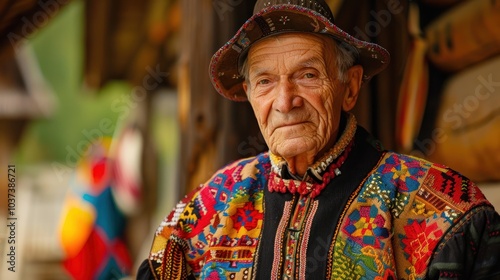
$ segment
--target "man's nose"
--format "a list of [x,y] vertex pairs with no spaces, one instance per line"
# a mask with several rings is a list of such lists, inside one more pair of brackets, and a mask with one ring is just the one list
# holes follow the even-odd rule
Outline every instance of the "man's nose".
[[297,85],[288,79],[284,78],[280,80],[277,89],[277,95],[273,103],[274,109],[282,113],[286,113],[290,112],[293,108],[299,107],[303,105],[303,101],[302,97],[298,95],[298,90]]

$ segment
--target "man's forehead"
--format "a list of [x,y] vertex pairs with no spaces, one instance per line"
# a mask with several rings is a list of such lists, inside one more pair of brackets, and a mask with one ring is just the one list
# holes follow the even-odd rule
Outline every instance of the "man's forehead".
[[264,59],[264,57],[261,59],[254,59],[250,58],[249,61],[250,70],[265,68],[273,68],[281,63],[290,64],[303,67],[326,66],[325,57],[321,55],[313,55],[313,53],[294,57],[290,59],[290,57],[284,57],[281,59]]

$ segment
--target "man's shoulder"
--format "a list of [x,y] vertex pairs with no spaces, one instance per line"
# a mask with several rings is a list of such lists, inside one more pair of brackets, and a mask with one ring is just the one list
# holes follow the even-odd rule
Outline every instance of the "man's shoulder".
[[[369,203],[390,214],[395,238],[392,244],[399,244],[394,248],[396,256],[405,256],[399,260],[399,266],[404,268],[408,267],[419,268],[419,273],[422,277],[427,271],[427,266],[432,258],[446,246],[457,245],[461,251],[470,243],[461,243],[464,240],[463,232],[473,232],[477,238],[481,238],[475,230],[482,231],[485,226],[498,221],[498,217],[491,205],[474,182],[450,167],[413,156],[386,151],[366,183],[360,197],[364,199],[363,203]],[[453,258],[448,249],[443,251],[444,260],[438,259],[437,266]],[[422,237],[426,240],[425,244],[420,241]],[[403,275],[408,270],[397,272]],[[491,232],[496,232],[496,228],[490,228]]]
[[271,165],[269,158],[268,153],[263,153],[256,156],[246,158],[237,160],[223,167],[214,173],[211,178],[197,188],[192,196],[191,201],[202,198],[213,200],[217,205],[223,205],[231,201],[232,197],[236,195],[240,196],[245,194],[259,192],[267,185],[268,176]]
[[237,160],[223,167],[214,173],[212,177],[204,185],[217,186],[227,186],[233,184],[248,183],[257,180],[267,179],[268,173],[271,167],[271,164],[269,158],[269,153],[262,153],[255,156]]
[[258,197],[267,181],[267,171],[271,167],[267,153],[263,153],[253,157],[241,159],[229,164],[219,170],[206,182],[190,192],[178,203],[174,209],[165,219],[157,230],[157,235],[161,234],[165,236],[170,235],[171,230],[180,223],[183,226],[177,229],[177,234],[184,238],[190,238],[202,232],[205,227],[209,225],[211,220],[216,214],[225,210],[229,205],[246,201],[258,201]]
[[384,179],[397,184],[401,191],[405,192],[414,193],[416,199],[428,205],[433,205],[436,207],[449,207],[454,208],[460,212],[465,212],[478,205],[489,203],[476,184],[468,178],[457,171],[447,166],[409,155],[392,152],[387,152],[381,160],[377,169]]

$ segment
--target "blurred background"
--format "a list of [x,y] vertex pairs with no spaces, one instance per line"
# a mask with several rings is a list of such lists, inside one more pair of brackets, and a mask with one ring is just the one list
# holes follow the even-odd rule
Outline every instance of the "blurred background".
[[[135,279],[135,272],[140,262],[147,257],[154,233],[161,220],[187,192],[208,179],[216,169],[236,159],[254,155],[267,149],[248,104],[227,101],[215,93],[208,76],[208,64],[213,53],[228,40],[252,13],[255,1],[233,0],[37,0],[0,0],[0,221],[6,225],[0,226],[0,279]],[[385,148],[411,154],[450,166],[477,182],[498,210],[500,205],[500,1],[482,0],[388,0],[374,1],[352,0],[329,0],[329,4],[336,17],[336,24],[357,38],[378,43],[389,50],[392,60],[388,68],[365,86],[354,112],[361,124],[380,139]]]

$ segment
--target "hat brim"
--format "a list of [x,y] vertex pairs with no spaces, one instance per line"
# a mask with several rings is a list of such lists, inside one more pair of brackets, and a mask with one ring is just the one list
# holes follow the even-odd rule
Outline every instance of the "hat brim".
[[243,88],[244,77],[240,75],[238,68],[240,57],[246,54],[252,45],[262,39],[279,34],[302,32],[329,35],[341,43],[357,49],[359,55],[357,63],[364,68],[363,82],[367,81],[384,69],[390,61],[390,55],[384,48],[376,44],[360,40],[350,35],[339,28],[322,15],[312,10],[297,5],[281,4],[265,8],[251,17],[238,31],[232,38],[213,55],[209,68],[210,78],[216,90],[223,96],[234,101],[248,101]]

